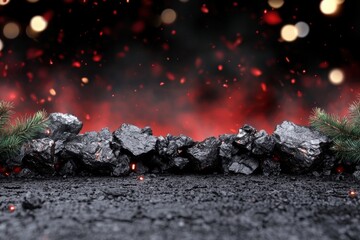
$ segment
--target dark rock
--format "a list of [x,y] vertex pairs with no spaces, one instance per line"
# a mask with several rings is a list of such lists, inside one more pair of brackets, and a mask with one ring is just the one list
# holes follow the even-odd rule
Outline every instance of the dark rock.
[[29,191],[28,191],[25,196],[22,203],[22,207],[25,209],[32,210],[37,208],[41,208],[43,203],[44,203],[44,200],[42,196],[38,194],[33,193]]
[[119,176],[125,176],[129,174],[130,170],[130,160],[128,156],[126,155],[120,155],[118,158],[118,162],[113,169],[111,175],[114,176],[118,177]]
[[128,152],[133,156],[138,157],[155,151],[156,144],[157,140],[155,136],[149,135],[151,129],[143,130],[133,125],[127,124],[122,124],[121,128],[120,128],[114,132],[114,140],[117,141],[121,148]]
[[263,174],[266,176],[276,176],[280,175],[281,169],[280,163],[279,161],[275,161],[270,158],[266,158],[262,163],[261,165]]
[[280,158],[284,161],[281,163],[285,165],[287,170],[292,173],[302,173],[307,172],[315,166],[320,164],[322,160],[322,156],[328,149],[330,142],[329,138],[314,130],[307,127],[303,127],[287,121],[284,121],[282,124],[277,126],[275,131],[273,135],[275,139],[278,150],[286,157]]
[[222,158],[229,159],[233,158],[231,157],[237,153],[237,148],[236,150],[232,143],[227,143],[223,141],[220,145],[219,148],[219,156]]
[[99,132],[89,132],[77,136],[65,144],[63,153],[62,155],[64,159],[76,159],[78,164],[85,167],[88,171],[104,174],[113,174],[114,176],[125,175],[129,172],[129,160],[127,157],[123,157],[120,151],[113,150],[110,146],[113,138],[111,133],[106,127]]
[[198,143],[194,146],[188,149],[187,151],[194,161],[196,170],[202,171],[212,169],[217,167],[219,163],[218,158],[218,148],[220,144],[220,141],[214,137],[210,137],[201,142]]
[[58,173],[62,176],[75,176],[78,169],[78,168],[75,163],[72,160],[68,160],[62,165]]
[[190,160],[188,158],[180,157],[175,157],[172,162],[172,165],[170,166],[173,166],[177,169],[182,170],[189,164]]
[[153,135],[153,131],[152,131],[151,127],[148,126],[144,127],[142,130],[141,128],[141,133],[146,134],[150,136]]
[[142,174],[150,172],[150,171],[149,167],[145,166],[141,161],[136,163],[136,167],[135,172],[138,174]]
[[33,171],[38,172],[44,174],[53,174],[57,170],[56,168],[59,161],[59,152],[61,152],[63,148],[63,141],[59,140],[60,141],[55,141],[49,138],[44,138],[40,139],[36,139],[28,142],[23,146],[24,155],[22,160],[22,164],[25,168],[29,168]]
[[352,175],[358,180],[360,180],[360,171],[358,170],[354,172],[353,173]]
[[42,133],[36,138],[50,138],[56,141],[57,140],[66,140],[75,136],[79,133],[83,125],[81,121],[76,117],[70,114],[56,113],[51,113],[49,116],[48,122],[48,126],[44,133]]
[[228,166],[233,156],[235,156],[239,151],[239,149],[234,146],[234,142],[236,138],[236,135],[232,134],[224,134],[219,136],[219,140],[221,143],[219,147],[219,155],[221,162],[221,167],[223,171],[223,172],[228,173]]
[[16,176],[20,178],[32,178],[36,176],[36,174],[34,172],[27,168],[22,168],[20,172],[20,174],[19,172]]
[[255,133],[254,138],[255,136],[255,141],[254,139],[253,144],[252,153],[256,155],[261,155],[268,154],[272,153],[275,146],[275,140],[272,135],[268,135],[266,131],[264,130],[260,130],[259,132]]
[[167,135],[167,137],[165,138],[161,136],[158,139],[156,148],[156,152],[158,153],[161,160],[161,170],[165,171],[170,170],[183,170],[187,165],[190,161],[187,155],[187,149],[194,146],[195,142],[189,137],[183,135],[177,136]]
[[251,151],[253,141],[255,138],[256,129],[249,125],[244,125],[241,129],[240,127],[238,134],[236,135],[235,142],[236,145],[243,149],[246,149],[247,151]]
[[233,134],[223,134],[219,136],[219,140],[222,142],[233,144],[236,139],[237,135]]
[[326,154],[323,158],[322,163],[319,167],[319,169],[323,171],[323,172],[332,171],[338,163],[340,163],[338,159],[333,155],[330,155]]
[[183,149],[192,147],[195,143],[192,138],[189,137],[184,135],[176,136],[175,137],[173,136],[168,135],[168,138],[169,142],[175,141],[175,143],[177,147],[177,149]]
[[249,175],[253,173],[259,166],[259,161],[251,156],[247,154],[240,154],[242,155],[237,155],[233,157],[231,161],[228,165],[228,172],[246,174],[244,175]]

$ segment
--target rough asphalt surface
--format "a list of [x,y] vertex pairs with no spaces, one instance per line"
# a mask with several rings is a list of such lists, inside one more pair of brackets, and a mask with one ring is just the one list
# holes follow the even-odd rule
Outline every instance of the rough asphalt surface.
[[70,239],[182,239],[266,239],[307,240],[338,239],[360,239],[360,197],[349,197],[349,189],[360,190],[359,182],[350,177],[340,179],[335,176],[324,177],[304,176],[289,176],[283,175],[276,177],[232,175],[211,175],[183,176],[145,175],[142,182],[136,175],[122,178],[99,177],[85,178],[54,178],[20,179],[0,178],[0,239],[39,239],[43,240]]

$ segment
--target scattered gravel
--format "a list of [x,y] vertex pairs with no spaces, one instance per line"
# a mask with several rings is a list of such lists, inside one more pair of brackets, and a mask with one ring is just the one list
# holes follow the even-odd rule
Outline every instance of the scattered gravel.
[[[245,175],[144,175],[142,182],[136,174],[121,178],[101,177],[81,178],[77,177],[67,178],[34,178],[30,179],[12,178],[0,178],[0,239],[131,239],[152,239],[156,240],[179,239],[183,240],[190,239],[264,239],[293,240],[360,239],[360,197],[348,195],[350,190],[360,190],[359,183],[354,177],[333,175],[320,177],[308,176],[290,176],[281,174],[280,176]],[[13,211],[8,207],[16,207]]]

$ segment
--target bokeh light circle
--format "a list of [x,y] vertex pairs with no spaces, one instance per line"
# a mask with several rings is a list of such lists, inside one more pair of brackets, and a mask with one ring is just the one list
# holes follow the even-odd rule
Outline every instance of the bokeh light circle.
[[284,0],[268,0],[269,7],[270,6],[273,8],[279,8],[283,6],[284,4]]
[[338,4],[337,0],[322,0],[320,4],[320,9],[323,14],[327,15],[331,15],[335,13],[338,9]]
[[11,1],[9,0],[0,0],[0,6],[8,5],[7,4]]
[[11,39],[15,39],[20,33],[20,28],[18,24],[14,22],[10,22],[6,24],[3,29],[3,34],[6,38]]
[[332,70],[331,70],[328,77],[329,77],[329,81],[333,84],[335,85],[339,85],[343,83],[345,78],[345,76],[342,70],[337,68],[336,68]]
[[298,37],[302,38],[306,37],[309,33],[310,29],[309,25],[305,22],[299,21],[301,22],[296,23],[295,26],[297,29],[298,33]]
[[165,9],[161,14],[161,21],[165,24],[173,24],[171,23],[175,22],[177,16],[176,12],[172,9],[168,8],[170,9]]
[[31,19],[30,24],[31,29],[36,32],[41,32],[45,30],[47,26],[48,22],[44,19],[45,18],[39,15],[36,16],[35,16]]
[[295,41],[298,36],[298,29],[293,25],[289,24],[284,26],[283,26],[281,30],[281,38],[286,41],[289,42]]

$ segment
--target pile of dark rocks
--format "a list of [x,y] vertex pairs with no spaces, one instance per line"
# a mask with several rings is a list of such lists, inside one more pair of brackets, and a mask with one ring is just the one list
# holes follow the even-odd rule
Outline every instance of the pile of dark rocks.
[[199,143],[187,136],[154,136],[150,127],[141,128],[128,124],[123,124],[116,131],[112,132],[105,128],[98,132],[87,132],[83,134],[79,134],[83,124],[74,115],[59,113],[52,113],[49,117],[49,124],[48,129],[34,140],[27,143],[22,147],[20,156],[11,163],[22,167],[19,175],[39,174],[44,175],[82,175],[86,176],[95,175],[125,176],[132,172],[141,174],[148,173],[202,173],[249,174],[260,173],[266,175],[277,175],[281,172],[295,174],[312,173],[330,175],[338,161],[330,149],[332,143],[330,139],[313,129],[286,121],[277,126],[273,134],[269,134],[263,130],[259,131],[248,125],[244,125],[237,134],[224,134],[217,137],[209,137]]

